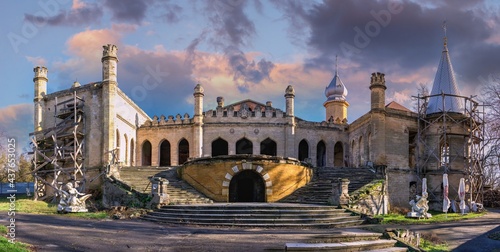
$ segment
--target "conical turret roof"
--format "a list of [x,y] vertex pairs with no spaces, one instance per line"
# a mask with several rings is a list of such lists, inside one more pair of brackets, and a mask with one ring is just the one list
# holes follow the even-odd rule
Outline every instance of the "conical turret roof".
[[[457,86],[455,76],[448,51],[446,38],[445,36],[444,42],[444,46],[439,64],[438,66],[429,100],[427,110],[427,114],[440,113],[445,111],[450,112],[463,113],[463,103],[462,99],[456,96],[461,96]],[[445,94],[444,96],[441,94]]]

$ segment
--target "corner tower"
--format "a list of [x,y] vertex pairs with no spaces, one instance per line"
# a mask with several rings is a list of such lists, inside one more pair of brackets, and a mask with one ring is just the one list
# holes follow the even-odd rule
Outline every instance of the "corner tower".
[[293,117],[294,115],[294,102],[295,92],[293,86],[289,85],[286,89],[285,91],[285,95],[284,96],[286,100],[286,116],[290,116]]
[[326,110],[326,121],[335,123],[336,124],[347,124],[347,109],[349,104],[346,99],[348,92],[345,86],[339,76],[337,66],[336,67],[335,74],[332,80],[329,85],[325,89],[325,95],[327,99],[323,105]]
[[370,85],[371,95],[371,109],[374,110],[385,110],[385,91],[387,88],[385,84],[385,75],[384,73],[376,72],[377,73],[372,73]]
[[47,92],[47,84],[48,80],[47,75],[48,71],[46,67],[38,66],[34,68],[34,76],[33,80],[34,84],[34,131],[36,132],[42,130],[43,111],[44,109],[43,98]]
[[194,127],[194,150],[193,157],[201,157],[203,154],[202,150],[203,144],[203,103],[204,91],[203,87],[199,84],[197,84],[194,89],[193,95],[194,97],[194,116],[193,118],[195,126]]
[[103,145],[102,154],[103,152],[102,161],[104,165],[110,162],[112,158],[111,153],[115,148],[116,144],[116,122],[115,124],[116,116],[116,112],[115,108],[117,91],[117,64],[118,60],[117,53],[117,45],[108,44],[103,46],[103,53],[101,61],[102,63],[102,80],[103,92],[102,96],[103,102],[103,122],[102,126],[103,132]]

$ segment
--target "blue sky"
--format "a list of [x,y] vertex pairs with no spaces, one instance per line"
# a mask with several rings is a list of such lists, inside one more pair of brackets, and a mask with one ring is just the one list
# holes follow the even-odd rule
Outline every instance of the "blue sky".
[[[4,136],[17,137],[19,142],[28,142],[27,134],[32,130],[33,104],[33,66],[43,65],[49,69],[48,93],[70,87],[76,79],[83,84],[100,80],[102,45],[110,43],[118,45],[118,86],[150,115],[193,114],[192,91],[197,82],[205,87],[205,110],[216,107],[216,96],[224,96],[226,104],[249,98],[264,103],[269,100],[277,107],[284,110],[284,89],[291,84],[296,88],[296,115],[306,120],[325,121],[324,90],[331,80],[335,69],[335,56],[338,55],[340,76],[349,91],[347,99],[350,104],[348,120],[353,121],[369,110],[369,81],[372,72],[385,72],[387,84],[386,102],[395,101],[412,109],[411,95],[415,95],[420,84],[426,85],[430,90],[443,45],[443,20],[447,23],[448,46],[460,90],[464,96],[477,94],[489,76],[498,73],[500,64],[500,39],[499,4],[494,1],[445,0],[437,1],[332,1],[226,0],[197,1],[121,0],[88,1],[82,0],[41,0],[37,1],[1,1],[0,8],[5,12],[0,16],[2,37],[0,41],[1,57],[2,91],[0,95],[0,129]],[[145,92],[138,92],[151,71],[161,73],[156,85]]]

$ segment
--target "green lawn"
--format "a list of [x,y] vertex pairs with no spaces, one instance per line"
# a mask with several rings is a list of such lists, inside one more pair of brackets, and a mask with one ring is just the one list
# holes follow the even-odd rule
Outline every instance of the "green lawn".
[[432,217],[428,219],[424,219],[408,218],[404,215],[398,214],[391,214],[374,216],[377,218],[382,218],[381,224],[424,224],[437,223],[450,222],[467,219],[476,218],[484,215],[487,212],[473,213],[468,213],[464,215],[460,213],[446,213],[433,211],[429,211],[432,215]]
[[[18,196],[16,199],[16,206],[15,211],[21,213],[45,214],[48,215],[53,214],[57,214],[57,204],[48,203],[43,201],[35,201],[25,196]],[[71,213],[65,214],[65,216],[72,217],[77,217],[93,219],[104,219],[109,217],[108,213],[103,211],[98,212],[76,213]],[[0,211],[5,212],[9,212],[10,202],[5,196],[0,199]]]

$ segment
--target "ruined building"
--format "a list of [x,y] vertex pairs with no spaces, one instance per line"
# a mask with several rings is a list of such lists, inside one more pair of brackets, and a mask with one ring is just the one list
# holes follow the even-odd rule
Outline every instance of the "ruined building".
[[[477,193],[481,185],[477,155],[481,137],[479,129],[481,125],[476,102],[459,94],[447,48],[445,44],[430,96],[416,96],[419,103],[419,111],[414,112],[395,102],[386,102],[386,76],[382,73],[372,73],[367,86],[371,91],[371,106],[368,112],[351,123],[347,123],[348,92],[337,71],[325,91],[326,100],[323,105],[326,110],[325,121],[315,122],[303,120],[296,116],[294,109],[295,90],[292,86],[283,87],[286,107],[282,110],[271,103],[248,99],[226,105],[223,97],[209,97],[217,100],[217,107],[203,111],[204,91],[202,84],[195,85],[193,92],[194,107],[193,115],[157,116],[150,117],[119,88],[117,76],[117,46],[105,45],[102,60],[102,80],[84,85],[75,82],[71,88],[47,94],[48,75],[46,67],[35,67],[35,74],[35,131],[32,135],[35,148],[35,171],[39,196],[49,195],[68,179],[83,188],[99,188],[101,181],[99,174],[120,173],[117,167],[168,167],[181,165],[192,159],[247,154],[286,158],[274,163],[292,163],[296,160],[303,161],[313,167],[343,167],[347,169],[378,169],[385,174],[389,207],[408,207],[408,203],[421,189],[421,178],[427,178],[431,202],[438,206],[442,193],[442,173],[449,173],[450,185],[457,185],[461,176],[468,179],[470,200]],[[307,184],[314,174],[301,168],[281,167],[275,164],[253,166],[242,161],[241,165],[220,167],[216,166],[187,170],[183,179],[215,201],[239,201],[231,197],[230,183],[239,176],[254,182],[255,190],[265,192],[257,201],[276,202],[294,192],[288,188],[296,189]],[[450,189],[450,198],[456,197],[456,191]]]

